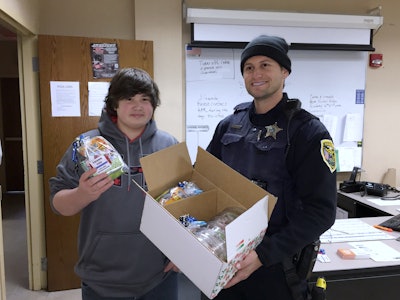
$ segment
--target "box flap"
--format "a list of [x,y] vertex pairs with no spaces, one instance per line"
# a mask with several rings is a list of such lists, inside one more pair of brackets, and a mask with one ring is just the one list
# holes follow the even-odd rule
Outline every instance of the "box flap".
[[229,263],[232,259],[239,260],[251,250],[256,247],[263,237],[268,224],[268,195],[263,198],[229,224],[225,227],[226,237],[227,260]]
[[[140,229],[173,263],[205,294],[210,297],[213,291],[221,269],[226,263],[222,262],[215,256],[192,234],[173,217],[155,200],[148,194],[146,195]],[[206,277],[204,271],[208,272]]]
[[180,181],[184,180],[186,178],[190,178],[193,168],[189,154],[185,143],[179,143],[146,156],[140,159],[141,164],[146,182],[149,190],[154,190],[159,192],[160,190],[174,186]]
[[[197,171],[207,178],[225,192],[235,199],[239,200],[246,208],[250,207],[267,194],[273,203],[271,208],[273,208],[276,199],[274,196],[252,182],[247,178],[227,165],[217,158],[205,150],[198,146],[198,151],[196,159],[195,168]],[[272,209],[268,212],[271,213]]]

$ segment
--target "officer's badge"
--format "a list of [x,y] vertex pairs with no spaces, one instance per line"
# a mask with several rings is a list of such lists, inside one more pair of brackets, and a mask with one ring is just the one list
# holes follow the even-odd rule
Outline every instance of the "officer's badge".
[[270,136],[274,138],[276,141],[276,136],[279,131],[283,130],[283,129],[278,127],[277,122],[274,123],[276,124],[265,126],[266,130],[265,137],[266,138]]
[[325,139],[321,140],[321,155],[325,163],[329,168],[332,174],[336,169],[336,158],[334,145],[332,141],[328,139]]

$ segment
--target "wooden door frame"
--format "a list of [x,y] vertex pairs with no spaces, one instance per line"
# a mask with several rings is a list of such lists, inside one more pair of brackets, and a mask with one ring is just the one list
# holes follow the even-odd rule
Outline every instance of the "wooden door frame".
[[[41,269],[42,258],[46,256],[45,249],[43,194],[43,176],[38,173],[37,163],[42,158],[41,149],[40,115],[39,80],[38,71],[35,62],[37,55],[37,39],[35,35],[21,24],[5,15],[0,13],[1,22],[17,33],[18,70],[20,83],[19,82],[20,94],[21,116],[23,153],[25,201],[27,237],[28,268],[29,282],[29,289],[34,290],[40,290],[46,288],[47,284],[46,272]],[[6,299],[4,266],[0,266],[0,283],[1,287],[0,296],[0,300]],[[0,257],[0,263],[4,262],[3,239],[1,230]]]
[[22,132],[25,178],[25,204],[26,210],[28,261],[29,285],[29,289],[34,290],[39,290],[47,288],[47,272],[42,269],[43,260],[46,256],[44,216],[44,209],[43,174],[39,174],[38,163],[42,160],[41,141],[40,105],[39,88],[39,77],[37,63],[37,37],[31,34],[18,35],[18,53],[20,84],[21,118],[22,122]]

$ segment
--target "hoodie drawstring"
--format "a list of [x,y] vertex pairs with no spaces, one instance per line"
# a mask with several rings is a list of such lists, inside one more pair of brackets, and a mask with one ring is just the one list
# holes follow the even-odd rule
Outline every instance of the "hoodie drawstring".
[[130,157],[129,144],[129,140],[126,136],[125,138],[126,148],[127,157],[128,169],[129,167],[128,174],[128,191],[130,191],[131,181],[131,164]]
[[[126,136],[125,140],[126,146],[127,159],[127,163],[129,167],[128,176],[128,191],[130,191],[131,183],[132,179],[131,172],[131,167],[130,148],[130,143],[128,138]],[[140,137],[138,141],[139,143],[140,151],[139,155],[139,159],[143,157],[144,156],[143,151],[143,147],[141,137]],[[145,182],[143,174],[142,175],[142,179],[141,186],[144,187]]]
[[[143,150],[142,141],[140,136],[139,140],[140,152],[139,159],[143,157],[144,157]],[[144,189],[145,186],[145,182],[144,175],[142,172],[142,180],[141,185]]]

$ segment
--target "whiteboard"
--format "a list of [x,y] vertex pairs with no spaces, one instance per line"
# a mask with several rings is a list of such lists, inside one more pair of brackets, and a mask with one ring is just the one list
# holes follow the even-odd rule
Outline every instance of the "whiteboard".
[[[326,51],[290,50],[289,55],[292,61],[292,72],[286,80],[284,91],[288,93],[289,98],[298,98],[302,103],[302,107],[320,118],[330,132],[337,150],[338,160],[338,171],[351,171],[355,165],[361,168],[362,150],[361,152],[364,111],[365,79],[367,60],[367,53],[359,51]],[[186,141],[193,164],[199,146],[205,149],[208,145],[219,121],[233,112],[233,108],[241,102],[252,101],[252,97],[247,93],[240,70],[240,61],[241,49],[194,48],[187,47],[186,54]]]

